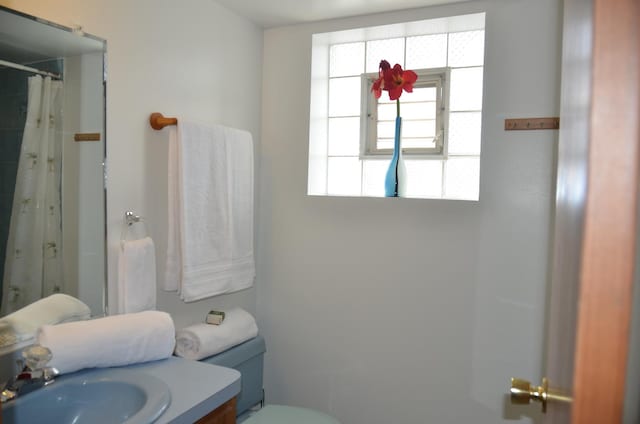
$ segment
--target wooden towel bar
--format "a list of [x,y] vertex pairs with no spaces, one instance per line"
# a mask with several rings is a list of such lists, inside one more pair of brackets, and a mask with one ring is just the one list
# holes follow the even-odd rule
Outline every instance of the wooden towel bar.
[[156,130],[160,130],[169,125],[177,125],[178,120],[174,117],[164,117],[161,113],[155,112],[150,115],[149,121],[152,128]]

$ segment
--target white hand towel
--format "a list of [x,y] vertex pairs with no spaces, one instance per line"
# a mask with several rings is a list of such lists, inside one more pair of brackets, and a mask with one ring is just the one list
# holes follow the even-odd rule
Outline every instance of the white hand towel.
[[124,313],[139,312],[145,310],[153,310],[156,306],[156,274],[155,251],[154,243],[150,237],[146,237],[142,239],[129,241],[122,241],[121,249],[119,253],[118,264],[119,276],[118,280],[119,288],[119,310]]
[[171,356],[175,346],[175,327],[170,314],[158,311],[145,311],[140,313],[116,315],[92,320],[62,324],[53,326],[44,325],[38,333],[38,343],[50,349],[53,357],[48,365],[56,368],[63,374],[86,368],[122,366],[137,363],[163,359]]
[[225,319],[220,325],[200,324],[196,324],[179,330],[176,334],[176,346],[175,351],[176,355],[192,360],[199,360],[217,354],[243,342],[257,336],[258,330],[254,317],[245,310],[239,308],[235,308],[225,313]]
[[179,167],[180,161],[178,145],[180,142],[178,138],[177,128],[171,127],[170,130],[168,152],[168,223],[167,248],[164,281],[164,289],[167,291],[178,291],[182,280],[181,267],[182,269],[181,248],[181,241],[180,230],[182,219],[180,212],[181,202],[179,186],[180,182],[180,176]]
[[86,320],[90,318],[91,314],[90,308],[80,300],[68,295],[58,293],[36,301],[0,319],[0,323],[4,331],[12,330],[16,337],[16,342],[27,340],[35,337],[37,331],[42,325],[63,323],[73,321]]
[[169,151],[169,218],[167,260],[164,288],[169,291],[177,290],[184,301],[189,302],[250,287],[253,283],[255,272],[253,249],[253,143],[250,133],[217,125],[207,126],[191,123],[182,119],[177,129],[172,129]]

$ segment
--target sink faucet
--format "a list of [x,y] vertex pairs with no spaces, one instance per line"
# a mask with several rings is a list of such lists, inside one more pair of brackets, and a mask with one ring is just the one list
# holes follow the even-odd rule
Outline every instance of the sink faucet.
[[4,403],[42,387],[46,386],[54,382],[54,379],[59,373],[57,369],[52,367],[45,367],[52,357],[51,351],[47,348],[39,345],[34,345],[25,349],[21,354],[26,361],[26,365],[20,373],[12,378],[5,384],[0,393],[0,402]]

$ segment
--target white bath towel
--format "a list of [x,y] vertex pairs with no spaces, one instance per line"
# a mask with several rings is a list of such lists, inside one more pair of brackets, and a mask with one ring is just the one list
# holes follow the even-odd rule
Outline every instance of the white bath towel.
[[156,306],[156,274],[155,251],[154,243],[150,237],[146,237],[142,239],[129,241],[122,241],[118,261],[118,268],[119,274],[118,278],[119,290],[119,311],[125,313],[138,312],[146,310],[153,310]]
[[45,325],[39,330],[37,338],[39,344],[50,349],[53,357],[48,365],[56,368],[63,374],[86,368],[121,366],[162,359],[171,356],[175,346],[175,328],[171,316],[165,312],[155,311],[145,311],[140,313],[116,315],[92,320],[62,324],[53,326]]
[[10,341],[9,333],[13,333],[15,337],[14,342],[19,342],[35,338],[36,332],[42,325],[63,323],[73,321],[86,320],[90,318],[91,314],[90,308],[80,300],[65,294],[58,293],[36,301],[0,319],[0,331],[7,333],[0,338]]
[[251,314],[244,310],[239,308],[235,308],[228,311],[222,324],[218,325],[204,324],[205,323],[197,324],[179,330],[176,334],[176,346],[175,351],[176,355],[193,360],[199,360],[217,354],[243,342],[257,336],[258,330],[255,319]]
[[253,145],[250,133],[244,131],[216,125],[207,126],[191,123],[182,119],[177,129],[172,129],[169,152],[169,193],[167,262],[164,288],[169,291],[177,290],[184,301],[189,302],[250,287],[253,283],[255,272],[253,249]]

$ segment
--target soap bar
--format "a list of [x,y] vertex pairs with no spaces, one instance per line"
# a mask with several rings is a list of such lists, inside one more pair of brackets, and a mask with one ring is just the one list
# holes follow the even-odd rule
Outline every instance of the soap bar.
[[217,311],[213,310],[208,313],[208,314],[206,318],[206,323],[209,324],[217,325],[221,324],[224,320],[225,316],[225,313],[221,311]]

